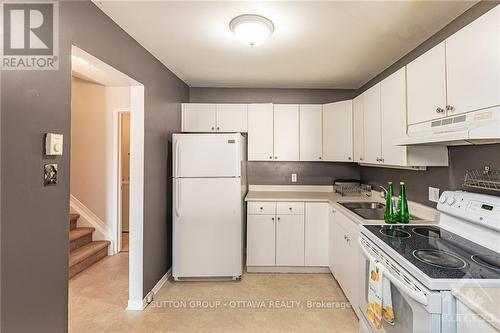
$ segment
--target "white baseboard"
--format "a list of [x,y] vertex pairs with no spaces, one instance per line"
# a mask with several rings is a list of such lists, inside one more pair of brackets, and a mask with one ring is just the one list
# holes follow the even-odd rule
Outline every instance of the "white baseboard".
[[247,266],[247,272],[250,273],[312,273],[319,274],[330,273],[329,267],[319,267],[321,266],[316,267],[296,266]]
[[112,230],[108,227],[104,221],[103,221],[87,207],[80,201],[74,196],[70,194],[70,206],[71,210],[79,214],[80,216],[78,223],[81,226],[94,227],[95,231],[93,237],[96,240],[109,240],[111,243],[108,249],[108,255],[112,255],[116,254],[114,250],[115,246],[116,238],[114,235]]
[[[163,286],[168,280],[171,276],[171,267],[165,274],[155,285],[142,301],[134,300],[129,300],[128,302],[127,311],[143,311],[150,303],[154,298],[154,297]],[[148,301],[148,296],[152,296],[152,299]]]

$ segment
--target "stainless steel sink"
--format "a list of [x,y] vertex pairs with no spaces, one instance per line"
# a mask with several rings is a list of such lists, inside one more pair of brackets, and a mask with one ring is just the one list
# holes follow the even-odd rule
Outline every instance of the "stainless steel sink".
[[[377,202],[340,202],[341,205],[365,219],[372,220],[384,220],[385,208],[385,204]],[[410,220],[419,220],[419,218],[411,215]]]

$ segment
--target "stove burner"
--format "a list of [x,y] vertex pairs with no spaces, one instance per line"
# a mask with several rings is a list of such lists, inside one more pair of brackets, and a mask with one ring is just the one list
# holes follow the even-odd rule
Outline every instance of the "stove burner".
[[393,238],[408,238],[411,236],[410,233],[407,232],[401,229],[396,228],[391,226],[384,226],[380,229],[380,233]]
[[473,261],[480,265],[488,268],[491,269],[499,271],[500,269],[500,256],[498,255],[473,255],[471,258]]
[[443,268],[452,269],[461,269],[466,267],[466,262],[460,258],[454,255],[441,250],[425,249],[413,250],[413,256],[419,260],[425,263],[435,266]]
[[430,227],[417,227],[413,228],[413,232],[421,236],[423,236],[429,238],[443,238],[450,239],[451,235],[445,233],[440,229],[436,227],[428,226]]

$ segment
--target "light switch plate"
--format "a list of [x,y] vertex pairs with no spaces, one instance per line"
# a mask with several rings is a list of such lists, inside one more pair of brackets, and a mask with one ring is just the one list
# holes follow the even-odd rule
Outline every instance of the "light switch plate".
[[440,193],[440,189],[438,188],[430,187],[428,188],[429,192],[429,201],[434,202],[438,202],[439,200]]
[[297,174],[293,173],[295,174],[291,174],[291,181],[293,182],[297,182]]
[[47,133],[45,137],[45,155],[63,155],[63,134]]

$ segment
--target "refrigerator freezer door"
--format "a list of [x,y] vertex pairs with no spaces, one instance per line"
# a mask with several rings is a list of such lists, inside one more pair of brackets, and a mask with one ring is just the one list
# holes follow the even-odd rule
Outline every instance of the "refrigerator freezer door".
[[205,177],[240,177],[241,171],[241,162],[242,158],[240,140],[241,142],[241,134],[173,134],[173,168],[174,178]]
[[176,178],[174,182],[173,237],[173,278],[194,277],[239,277],[242,273],[242,246],[241,183],[239,178]]

